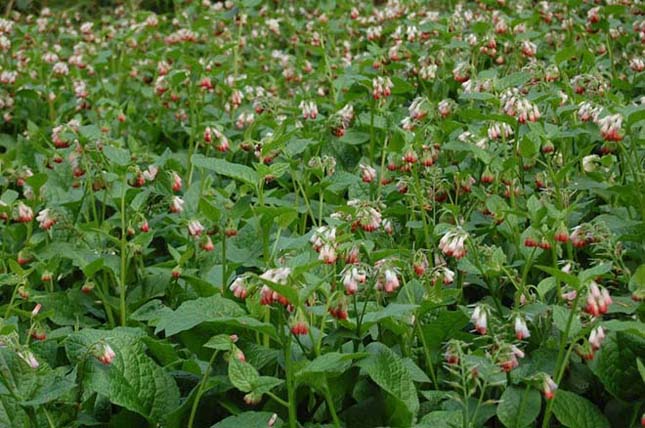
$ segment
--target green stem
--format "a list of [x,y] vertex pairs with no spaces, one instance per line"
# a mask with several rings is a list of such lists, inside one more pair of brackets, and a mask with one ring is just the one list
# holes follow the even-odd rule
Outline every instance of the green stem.
[[288,403],[289,425],[290,428],[297,428],[296,400],[293,378],[293,368],[291,344],[291,337],[288,333],[285,340],[285,366],[288,396]]
[[[554,373],[556,376],[555,382],[559,385],[562,377],[564,374],[564,370],[574,344],[572,342],[565,356],[565,349],[572,323],[577,311],[578,302],[579,302],[581,294],[581,290],[577,290],[576,298],[574,299],[570,313],[567,322],[565,330],[562,334],[558,354],[556,361],[556,368]],[[553,400],[548,400],[542,424],[542,428],[547,428],[549,425],[552,410]]]
[[324,389],[325,400],[326,400],[329,411],[332,417],[332,419],[336,428],[340,428],[341,427],[341,423],[336,412],[332,397],[327,384],[325,384]]
[[204,372],[203,376],[201,380],[194,400],[192,405],[188,423],[188,428],[192,428],[193,426],[194,420],[199,403],[204,392],[204,389],[211,371],[211,368],[219,351],[215,351],[211,357],[209,361],[208,366]]
[[433,385],[436,389],[439,389],[439,386],[434,368],[432,361],[431,353],[424,335],[422,330],[420,324],[417,319],[416,325],[417,333],[423,347],[427,366],[430,373]]
[[120,317],[121,325],[125,327],[127,318],[126,309],[126,282],[127,248],[127,230],[125,204],[127,187],[127,178],[124,174],[122,185],[123,186],[121,200],[121,255],[120,288]]
[[286,401],[280,398],[271,392],[269,391],[265,393],[268,395],[268,396],[279,404],[287,408],[289,408],[289,403]]

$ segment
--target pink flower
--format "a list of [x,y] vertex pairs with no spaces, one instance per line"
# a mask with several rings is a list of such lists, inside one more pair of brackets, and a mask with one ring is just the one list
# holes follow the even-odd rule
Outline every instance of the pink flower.
[[179,192],[182,188],[182,179],[176,172],[172,172],[172,190],[175,192]]
[[97,358],[102,364],[107,365],[111,364],[113,360],[116,355],[112,348],[107,344],[102,344],[101,346],[100,344],[99,352],[96,356]]
[[326,264],[333,264],[337,261],[337,256],[335,246],[330,243],[326,243],[321,247],[319,256],[319,260],[323,261]]
[[343,284],[347,295],[351,295],[355,294],[358,290],[359,284],[365,283],[367,275],[364,271],[356,267],[352,267],[351,269],[346,269],[342,279]]
[[485,335],[487,331],[487,312],[485,308],[481,306],[476,306],[471,317],[471,321],[475,325],[475,329],[479,334]]
[[40,228],[44,230],[49,230],[56,222],[55,218],[53,218],[52,214],[51,216],[50,209],[44,209],[39,212],[39,213],[36,219],[39,223]]
[[371,183],[376,177],[376,170],[372,167],[367,165],[361,164],[359,165],[361,172],[361,178],[363,182],[367,183]]
[[397,276],[395,271],[391,269],[386,269],[383,275],[383,290],[387,293],[394,293],[399,286],[399,279]]
[[600,289],[599,285],[596,282],[592,281],[589,287],[585,311],[595,317],[601,316],[607,312],[609,306],[612,302],[612,300],[607,289],[605,288]]
[[553,380],[550,376],[545,376],[543,383],[543,392],[544,396],[547,400],[551,400],[554,396],[555,392],[558,388],[558,386]]
[[194,238],[195,238],[199,237],[204,230],[204,228],[202,224],[197,220],[192,220],[194,221],[189,222],[188,227],[189,234]]
[[595,351],[599,349],[600,349],[602,343],[605,337],[604,329],[600,326],[592,330],[591,332],[588,340],[591,345],[593,350]]
[[521,316],[517,315],[515,319],[515,323],[514,325],[516,336],[518,340],[522,340],[531,336],[526,323]]
[[204,131],[203,137],[204,141],[206,144],[210,144],[212,142],[213,134],[213,133],[210,127],[206,127]]
[[31,316],[34,317],[39,313],[42,307],[42,306],[39,302],[34,308],[32,311]]
[[206,236],[206,239],[202,242],[201,247],[203,250],[209,252],[214,250],[214,245],[210,236]]
[[620,135],[620,131],[622,124],[623,117],[619,114],[612,115],[606,116],[598,120],[598,124],[600,127],[600,131],[601,135],[605,141],[611,141],[616,142],[621,141],[623,137]]
[[32,369],[36,369],[39,367],[39,363],[32,352],[27,350],[26,351],[22,351],[17,353],[19,357],[21,357]]
[[22,202],[19,202],[17,207],[16,214],[16,219],[18,222],[25,223],[31,222],[33,219],[33,210]]
[[158,167],[154,165],[150,165],[147,170],[142,173],[142,176],[148,181],[152,181],[155,179],[159,169]]
[[464,245],[466,239],[468,235],[464,231],[459,229],[460,230],[455,230],[449,231],[442,237],[438,245],[442,252],[448,256],[454,257],[457,259],[461,259],[466,255],[467,251]]
[[184,209],[184,203],[185,203],[183,199],[177,196],[174,196],[172,200],[169,210],[173,213],[181,213]]
[[237,277],[231,284],[229,288],[233,293],[235,297],[243,300],[247,297],[247,290],[245,281],[243,277]]
[[308,119],[315,120],[318,114],[318,109],[316,103],[312,101],[306,101],[302,100],[299,106],[302,112],[303,119]]

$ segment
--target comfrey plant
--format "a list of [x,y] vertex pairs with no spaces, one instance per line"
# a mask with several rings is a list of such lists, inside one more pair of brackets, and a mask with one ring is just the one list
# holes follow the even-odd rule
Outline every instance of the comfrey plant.
[[314,2],[202,1],[104,2],[4,2],[0,24],[0,427],[148,426],[153,427],[447,427],[636,428],[645,413],[644,263],[645,179],[645,74],[643,1],[541,2],[492,0],[450,3],[397,0],[369,2]]

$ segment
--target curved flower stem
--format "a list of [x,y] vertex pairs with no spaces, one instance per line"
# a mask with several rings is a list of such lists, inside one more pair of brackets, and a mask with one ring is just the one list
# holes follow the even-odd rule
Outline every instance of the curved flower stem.
[[[555,382],[559,385],[564,374],[567,362],[569,358],[575,342],[572,342],[565,354],[565,350],[571,326],[576,313],[577,308],[581,293],[579,289],[576,297],[573,302],[571,310],[567,322],[565,330],[562,334],[554,374],[556,375]],[[548,428],[552,411],[553,399],[547,402],[545,413],[542,424],[542,428]]]
[[285,364],[288,398],[289,427],[292,428],[297,428],[296,399],[293,377],[293,365],[292,358],[291,339],[291,335],[287,334],[285,338]]
[[416,327],[417,333],[423,347],[427,366],[434,386],[435,388],[439,388],[439,386],[434,368],[432,361],[431,353],[424,335],[417,317]]
[[269,391],[265,393],[268,395],[268,396],[279,404],[287,408],[289,408],[289,403],[286,401],[280,398],[271,392]]
[[341,427],[341,423],[336,412],[332,397],[329,388],[328,384],[325,381],[324,390],[325,400],[326,400],[329,411],[332,417],[332,419],[336,428],[340,428]]
[[120,281],[120,321],[122,326],[126,325],[127,318],[126,295],[126,276],[127,254],[127,227],[126,220],[125,203],[127,187],[127,177],[124,173],[122,184],[123,188],[121,198],[121,249],[120,254],[121,258]]
[[220,352],[216,350],[210,358],[208,366],[204,372],[203,376],[201,380],[194,400],[192,405],[188,423],[188,428],[192,428],[193,426],[194,420],[199,403],[204,392],[204,389],[211,371],[211,368],[217,355]]

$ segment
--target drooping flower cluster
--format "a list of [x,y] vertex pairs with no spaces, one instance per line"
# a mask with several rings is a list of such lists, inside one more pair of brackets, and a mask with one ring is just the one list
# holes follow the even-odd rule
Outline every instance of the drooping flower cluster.
[[479,334],[484,335],[487,333],[488,325],[488,309],[481,305],[475,307],[471,316],[471,321],[474,325],[476,330]]
[[467,251],[465,244],[468,234],[460,228],[450,230],[444,234],[439,243],[439,247],[445,255],[459,259],[463,258],[466,255]]
[[337,259],[337,253],[336,249],[337,245],[336,240],[336,227],[321,226],[314,230],[311,236],[310,241],[314,250],[319,253],[319,260],[323,261],[326,264],[334,264]]
[[378,100],[384,97],[387,97],[391,95],[391,89],[393,88],[393,84],[390,78],[386,77],[379,76],[373,79],[372,84],[373,88],[372,93],[374,99]]
[[[260,277],[262,279],[279,284],[285,285],[291,272],[291,268],[283,267],[281,268],[276,268],[265,271]],[[263,305],[269,305],[275,302],[278,302],[285,306],[289,304],[288,300],[265,284],[262,287],[260,291],[260,303]]]
[[520,123],[532,122],[536,122],[541,116],[537,106],[522,96],[516,88],[512,88],[505,91],[501,96],[501,102],[503,110],[507,115],[516,117]]
[[594,280],[589,284],[586,302],[585,311],[595,317],[601,316],[607,312],[609,306],[612,302],[609,292],[606,288],[599,286]]

